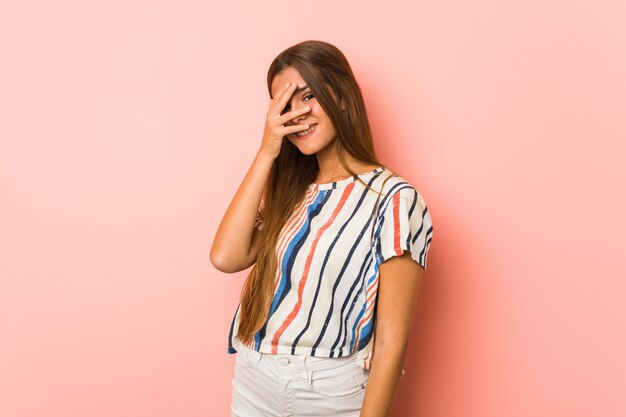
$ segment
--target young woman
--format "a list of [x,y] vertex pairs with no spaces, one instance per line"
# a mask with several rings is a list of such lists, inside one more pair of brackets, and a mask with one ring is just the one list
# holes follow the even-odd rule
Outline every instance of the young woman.
[[284,50],[271,63],[267,78],[270,101],[262,140],[254,161],[222,219],[211,250],[211,261],[218,270],[231,274],[254,265],[243,287],[240,303],[235,312],[228,339],[228,353],[237,353],[232,390],[232,416],[371,416],[382,417],[388,415],[403,368],[413,313],[433,233],[432,221],[424,199],[414,186],[380,163],[375,154],[370,127],[361,91],[345,56],[333,45],[319,41],[305,41]]

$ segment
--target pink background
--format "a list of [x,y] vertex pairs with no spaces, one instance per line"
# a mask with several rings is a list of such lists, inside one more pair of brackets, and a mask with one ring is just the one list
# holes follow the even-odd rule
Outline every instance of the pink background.
[[0,15],[0,417],[184,417],[229,415],[234,356],[225,354],[229,327],[247,271],[232,275],[222,274],[211,266],[208,253],[219,221],[259,147],[268,100],[264,76],[273,57],[287,47],[305,39],[323,39],[338,46],[348,57],[364,93],[381,161],[417,185],[432,211],[435,233],[414,323],[406,370],[397,394],[393,416],[445,417],[626,416],[626,288],[624,203],[626,119],[626,7],[624,1],[467,1],[307,2],[118,1],[3,2]]

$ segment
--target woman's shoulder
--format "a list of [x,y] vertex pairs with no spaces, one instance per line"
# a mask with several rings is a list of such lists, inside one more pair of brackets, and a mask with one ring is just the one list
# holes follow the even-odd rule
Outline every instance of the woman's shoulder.
[[386,167],[377,180],[373,188],[381,194],[380,199],[385,207],[389,205],[394,198],[398,198],[398,200],[410,206],[416,205],[425,210],[427,204],[425,198],[414,182]]
[[[386,194],[398,192],[405,194],[408,192],[418,192],[417,187],[408,179],[392,169],[388,167],[383,167],[385,168],[377,179],[377,183],[382,187],[382,191]],[[407,191],[401,191],[403,190],[409,190]]]

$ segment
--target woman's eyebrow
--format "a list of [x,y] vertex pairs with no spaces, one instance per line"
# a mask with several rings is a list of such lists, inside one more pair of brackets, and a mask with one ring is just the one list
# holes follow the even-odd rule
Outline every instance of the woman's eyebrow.
[[[292,95],[292,98],[298,95],[304,91],[305,90],[309,88],[306,84],[296,89]],[[291,104],[287,104],[287,107],[291,106],[289,105]]]
[[296,89],[293,94],[296,95],[300,93],[309,87],[306,84]]

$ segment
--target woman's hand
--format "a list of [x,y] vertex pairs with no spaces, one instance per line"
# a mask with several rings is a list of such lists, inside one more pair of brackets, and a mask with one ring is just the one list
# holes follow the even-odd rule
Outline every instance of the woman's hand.
[[309,127],[308,124],[297,124],[285,126],[287,122],[309,111],[311,107],[307,106],[296,110],[293,110],[281,115],[282,112],[290,99],[297,84],[293,83],[289,83],[282,88],[279,92],[278,97],[271,100],[267,114],[262,142],[259,152],[269,156],[275,158],[279,155],[283,138],[287,135],[296,132],[305,130]]

